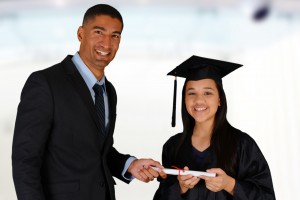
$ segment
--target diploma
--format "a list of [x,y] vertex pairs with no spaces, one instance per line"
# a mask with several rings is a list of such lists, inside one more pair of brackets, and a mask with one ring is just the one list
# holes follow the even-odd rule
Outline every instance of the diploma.
[[[186,175],[191,174],[191,175],[199,177],[202,176],[215,177],[216,175],[215,173],[211,173],[200,171],[187,170],[179,169],[171,169],[165,168],[161,170],[167,174],[172,175]],[[160,169],[156,167],[151,167],[155,170],[157,171]]]

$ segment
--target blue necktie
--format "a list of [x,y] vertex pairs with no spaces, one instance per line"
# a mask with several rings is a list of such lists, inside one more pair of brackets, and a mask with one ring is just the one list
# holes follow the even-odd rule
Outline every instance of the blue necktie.
[[96,83],[93,87],[93,89],[95,93],[95,105],[96,111],[100,124],[101,132],[103,135],[104,136],[106,135],[105,130],[105,114],[104,99],[103,94],[104,90],[103,85],[100,85]]

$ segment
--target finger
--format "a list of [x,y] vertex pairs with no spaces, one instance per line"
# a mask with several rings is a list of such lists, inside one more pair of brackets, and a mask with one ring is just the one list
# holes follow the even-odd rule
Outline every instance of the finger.
[[206,183],[206,188],[210,190],[211,191],[215,192],[216,190],[214,185],[210,183]]
[[165,172],[161,171],[160,173],[159,171],[159,176],[164,179],[168,178],[167,177],[167,174]]
[[194,182],[199,178],[195,177],[190,177],[192,178],[182,181],[182,184],[187,188],[193,188],[194,186]]
[[220,174],[218,175],[225,174],[225,173],[222,169],[218,168],[210,168],[212,169],[207,169],[206,172],[211,173],[216,173],[217,175]]
[[155,170],[150,167],[146,167],[145,169],[154,177],[158,177],[159,176],[159,172]]
[[201,175],[200,178],[206,181],[210,181],[211,179],[211,177]]
[[187,181],[185,182],[192,186],[195,186],[200,180],[200,178],[198,177],[193,177]]
[[184,187],[188,187],[190,189],[194,188],[194,187],[200,180],[200,178],[198,177],[194,177],[188,181],[185,182],[185,184],[186,186]]
[[187,175],[179,175],[178,174],[177,179],[181,181],[186,181],[192,178],[193,176],[189,174]]
[[162,169],[164,168],[159,162],[152,159],[141,159],[143,163],[144,166],[152,166]]
[[198,177],[194,177],[194,180],[190,183],[195,186],[200,180],[200,178]]
[[150,164],[150,166],[154,166],[158,168],[163,169],[164,168],[158,161],[154,161],[154,159],[152,164]]
[[[148,179],[153,179],[156,177],[154,176],[149,172],[149,168],[143,168],[141,171],[146,175]],[[157,174],[158,176],[158,173]]]
[[208,183],[206,184],[207,188],[208,188],[212,191],[217,192],[222,190],[220,187],[221,185],[215,182],[210,182],[212,183]]
[[150,179],[148,177],[142,170],[139,172],[140,178],[141,176],[141,181],[148,182],[149,182]]

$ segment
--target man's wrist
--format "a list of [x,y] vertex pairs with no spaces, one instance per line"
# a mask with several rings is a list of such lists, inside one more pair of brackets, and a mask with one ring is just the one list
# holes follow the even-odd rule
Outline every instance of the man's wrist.
[[137,159],[138,158],[131,156],[133,157],[129,157],[126,162],[123,170],[122,175],[125,179],[129,180],[133,180],[134,178],[130,172],[128,171],[130,170],[128,170],[133,161]]

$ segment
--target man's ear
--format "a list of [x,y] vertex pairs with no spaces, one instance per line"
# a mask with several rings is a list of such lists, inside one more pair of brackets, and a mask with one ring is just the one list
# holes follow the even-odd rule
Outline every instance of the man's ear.
[[83,33],[84,35],[83,31],[83,27],[81,26],[80,26],[77,31],[77,37],[80,42],[81,42],[83,38]]

